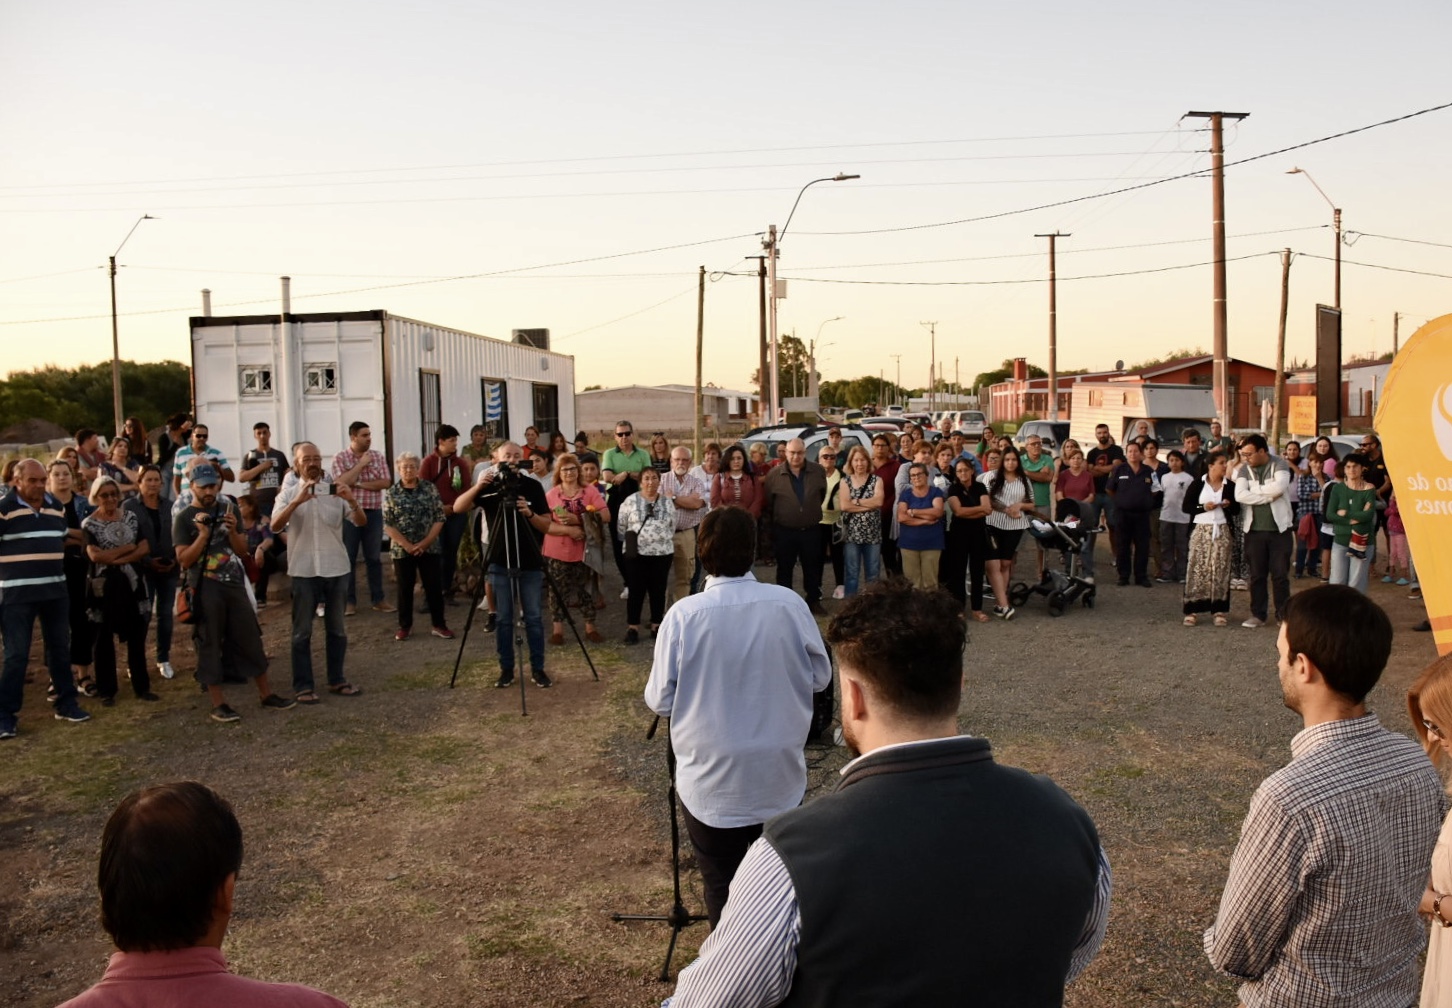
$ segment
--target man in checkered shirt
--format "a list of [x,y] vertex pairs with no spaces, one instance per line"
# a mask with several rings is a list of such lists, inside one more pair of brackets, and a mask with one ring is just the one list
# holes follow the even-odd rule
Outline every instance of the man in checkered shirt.
[[1426,930],[1416,914],[1447,800],[1438,777],[1422,749],[1407,736],[1384,729],[1364,703],[1391,653],[1392,628],[1384,611],[1363,595],[1347,586],[1321,586],[1292,596],[1278,638],[1280,682],[1286,706],[1302,716],[1305,726],[1291,741],[1292,762],[1266,779],[1254,794],[1231,865],[1216,921],[1204,934],[1204,947],[1214,968],[1245,981],[1238,992],[1245,1008],[1407,1008],[1418,1000],[1418,956],[1426,944]]

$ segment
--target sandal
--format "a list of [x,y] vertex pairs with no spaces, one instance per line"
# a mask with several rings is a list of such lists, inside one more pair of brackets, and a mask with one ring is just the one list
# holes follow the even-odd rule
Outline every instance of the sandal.
[[96,684],[92,675],[88,674],[77,678],[76,682],[77,688],[85,696],[94,698],[99,695]]
[[356,687],[349,683],[346,682],[328,686],[328,691],[333,694],[343,696],[357,696],[363,694],[361,688]]
[[1187,627],[1193,627],[1197,625],[1197,618],[1193,615],[1186,615],[1183,619],[1183,625]]
[[298,704],[307,705],[316,705],[320,703],[320,698],[312,691],[306,691],[296,694],[294,699]]
[[981,611],[973,611],[972,616],[975,621],[986,623],[990,621],[989,615]]
[[1223,627],[1228,626],[1228,615],[1221,613],[1219,613],[1214,615],[1214,625],[1218,627]]

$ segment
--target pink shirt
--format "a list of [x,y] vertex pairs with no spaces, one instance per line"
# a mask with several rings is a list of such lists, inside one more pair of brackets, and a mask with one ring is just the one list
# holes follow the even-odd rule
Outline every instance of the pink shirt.
[[[382,510],[384,490],[370,490],[362,488],[361,483],[365,481],[391,480],[391,474],[386,460],[381,453],[370,449],[367,453],[368,462],[359,478],[359,484],[354,486],[354,493],[360,507],[366,510]],[[347,448],[335,455],[332,465],[331,473],[334,479],[355,466],[361,457]]]
[[231,974],[221,950],[209,947],[195,947],[163,952],[113,952],[102,980],[80,995],[64,1003],[60,1008],[197,1008],[315,1008],[348,1008],[343,1000],[299,984],[268,983]]
[[[606,502],[594,485],[585,485],[580,496],[567,501],[558,486],[552,487],[545,496],[552,512],[558,514],[567,511],[578,515],[584,508],[589,508],[602,515],[603,520],[609,520]],[[584,559],[585,541],[565,535],[546,535],[541,550],[543,556],[567,562],[580,562]]]

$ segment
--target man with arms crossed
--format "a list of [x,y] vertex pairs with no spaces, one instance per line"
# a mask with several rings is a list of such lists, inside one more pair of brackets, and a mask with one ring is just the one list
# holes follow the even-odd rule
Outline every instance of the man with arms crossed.
[[738,871],[720,927],[707,938],[698,960],[681,973],[673,1007],[849,1004],[1059,1006],[1065,989],[1097,953],[1107,920],[1111,883],[1109,867],[1088,814],[1047,778],[995,763],[988,741],[957,733],[966,635],[960,604],[944,591],[923,592],[900,580],[872,585],[844,603],[827,630],[839,664],[843,736],[858,758],[845,766],[836,792],[770,820]]
[[1382,609],[1353,588],[1327,585],[1291,597],[1278,637],[1278,675],[1285,705],[1302,717],[1305,727],[1291,741],[1292,762],[1266,779],[1254,794],[1231,864],[1217,918],[1204,935],[1204,947],[1214,969],[1245,981],[1238,992],[1245,1008],[1407,1008],[1418,999],[1419,957],[1428,940],[1417,912],[1447,801],[1438,776],[1421,747],[1404,735],[1384,729],[1364,703],[1390,655],[1393,628]]
[[768,818],[798,805],[806,791],[806,770],[803,751],[812,716],[812,695],[831,683],[831,666],[821,636],[804,601],[788,588],[758,583],[751,572],[755,549],[755,521],[745,509],[728,507],[710,510],[699,528],[698,550],[707,578],[702,592],[679,601],[668,611],[659,631],[644,701],[657,714],[671,719],[670,740],[677,758],[677,787],[688,831],[704,881],[707,912],[713,926],[719,921],[736,868]]
[[266,983],[232,974],[221,948],[234,908],[235,888],[243,857],[242,830],[229,804],[204,784],[191,781],[150,786],[127,796],[109,818],[103,832],[97,880],[101,899],[101,922],[119,951],[112,954],[101,982],[64,1004],[61,1008],[120,1008],[137,1005],[267,1006],[271,1008],[347,1008],[339,999],[303,985]]

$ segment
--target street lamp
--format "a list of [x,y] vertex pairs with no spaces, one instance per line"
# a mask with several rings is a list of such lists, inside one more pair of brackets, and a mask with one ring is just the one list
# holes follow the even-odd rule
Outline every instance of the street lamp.
[[[810,344],[808,358],[808,389],[807,394],[809,398],[816,398],[818,394],[818,383],[817,379],[815,350],[823,328],[827,324],[844,319],[842,315],[822,321],[815,335]],[[834,344],[828,343],[822,345],[826,347]]]
[[775,225],[770,225],[763,243],[767,256],[769,302],[768,319],[768,337],[771,349],[771,377],[770,422],[775,423],[780,404],[780,383],[777,330],[778,297],[776,271],[779,246],[785,235],[795,211],[807,189],[821,182],[837,182],[858,179],[861,175],[839,173],[834,176],[812,180],[801,188],[786,219],[786,223],[778,234]]
[[1298,167],[1292,167],[1286,174],[1301,174],[1306,177],[1331,207],[1333,211],[1333,221],[1335,245],[1334,298],[1334,307],[1339,311],[1341,307],[1342,223],[1342,210],[1338,208],[1321,187],[1316,182],[1309,172]]
[[123,418],[116,291],[117,258],[120,252],[142,221],[155,218],[148,214],[143,214],[135,223],[116,250],[109,258],[109,273],[113,346],[112,374],[113,394],[114,432],[118,435],[123,429]]

